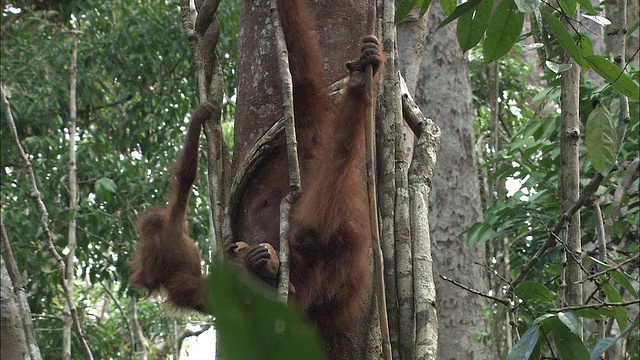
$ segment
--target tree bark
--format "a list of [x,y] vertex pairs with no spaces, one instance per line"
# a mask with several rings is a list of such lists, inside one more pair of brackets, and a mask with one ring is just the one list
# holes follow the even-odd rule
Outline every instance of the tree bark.
[[0,267],[1,275],[0,288],[1,292],[0,299],[0,332],[2,340],[0,343],[0,357],[4,359],[30,359],[23,325],[18,305],[17,297],[13,290],[12,283],[5,265],[4,259],[0,256]]
[[[417,102],[426,116],[435,119],[442,129],[442,145],[436,170],[430,202],[430,221],[435,274],[448,276],[484,292],[489,288],[487,278],[475,262],[486,263],[484,246],[476,244],[469,245],[460,234],[471,225],[482,218],[479,184],[474,143],[470,80],[467,60],[457,44],[454,23],[435,31],[445,16],[438,4],[433,4],[428,21],[428,35],[416,95]],[[487,329],[486,321],[481,316],[481,312],[487,305],[484,299],[439,280],[436,284],[437,292],[439,338],[452,340],[439,342],[438,359],[487,359],[494,358],[488,347],[472,338],[476,333]]]
[[8,282],[13,285],[13,290],[16,295],[19,312],[22,322],[26,341],[31,360],[41,360],[42,358],[34,333],[31,311],[28,303],[27,294],[19,269],[13,256],[7,232],[2,218],[0,216],[0,232],[2,243],[2,258],[6,265],[9,277],[2,280],[4,282]]
[[[69,251],[66,260],[66,280],[70,295],[73,297],[74,292],[75,264],[77,241],[76,231],[78,195],[78,186],[76,178],[76,134],[77,112],[76,101],[77,69],[77,33],[73,29],[72,34],[71,64],[70,67],[70,86],[69,105],[70,111],[69,130],[69,203],[70,217],[68,227],[68,242],[67,247]],[[73,324],[68,304],[65,303],[64,312],[63,343],[62,345],[63,359],[71,359],[71,328]]]
[[[561,187],[562,191],[561,200],[563,211],[567,211],[578,199],[580,195],[580,164],[579,153],[580,131],[579,102],[580,66],[564,52],[563,59],[565,63],[571,64],[571,68],[561,74],[561,115],[562,119],[561,128]],[[565,291],[560,306],[569,305],[578,305],[583,303],[582,284],[582,256],[580,211],[578,210],[569,220],[567,225],[559,238],[564,242],[565,247],[567,265],[564,270],[564,279]],[[565,23],[566,28],[571,31],[570,25]]]

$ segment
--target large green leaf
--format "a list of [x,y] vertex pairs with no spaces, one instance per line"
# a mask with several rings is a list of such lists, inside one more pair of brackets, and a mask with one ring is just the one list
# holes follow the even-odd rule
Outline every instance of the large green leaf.
[[492,2],[492,0],[471,0],[456,7],[454,11],[449,15],[438,25],[437,29],[441,28],[448,24],[467,12],[472,10],[476,5],[482,1]]
[[540,330],[539,332],[540,325],[535,325],[525,332],[525,333],[512,349],[507,356],[507,360],[528,360],[533,352],[537,344],[539,336]]
[[492,3],[489,1],[484,1],[479,3],[476,7],[460,16],[457,23],[456,34],[461,49],[465,52],[479,43],[483,36],[490,20],[492,8]]
[[609,173],[615,164],[618,152],[618,141],[615,126],[612,118],[608,110],[601,104],[598,103],[587,119],[586,130],[586,139],[587,153],[593,167],[601,174],[605,176]]
[[[624,301],[622,297],[615,287],[609,283],[605,277],[600,277],[602,284],[602,289],[605,294],[607,299],[611,302],[615,303]],[[613,309],[614,315],[619,327],[623,329],[627,327],[627,309],[623,306],[614,306]]]
[[234,360],[257,359],[273,360],[286,359],[324,359],[320,340],[316,331],[312,326],[304,322],[295,309],[275,300],[273,294],[260,287],[265,285],[257,283],[251,283],[230,265],[223,263],[218,259],[211,264],[209,280],[210,308],[215,318],[221,349],[226,359]]
[[500,58],[509,52],[515,43],[519,40],[524,20],[524,13],[520,12],[515,4],[514,0],[504,0],[499,3],[491,17],[486,32],[484,44],[485,63],[489,63]]
[[[424,15],[428,9],[432,1],[433,0],[403,0],[397,8],[396,10],[395,21],[396,24],[400,23],[401,21],[405,19],[414,7],[420,7],[420,16]],[[454,5],[455,8],[455,2]]]
[[580,338],[580,337],[573,333],[571,329],[564,324],[558,317],[549,319],[547,323],[551,327],[554,340],[556,347],[561,359],[566,360],[588,360],[590,356],[589,352]]
[[94,183],[94,187],[96,198],[100,201],[109,201],[113,193],[117,192],[117,185],[113,180],[109,178],[104,177],[99,179]]
[[592,4],[590,0],[577,0],[577,3],[579,3],[582,9],[586,11],[589,15],[595,15],[596,13],[596,11]]
[[439,0],[439,2],[443,11],[447,16],[451,15],[456,8],[456,0]]
[[575,335],[580,336],[580,332],[582,331],[582,323],[580,319],[574,314],[569,312],[559,312],[558,315],[558,319],[574,333]]
[[552,13],[546,11],[542,11],[541,13],[544,20],[550,28],[558,41],[562,47],[576,63],[582,66],[584,62],[583,56],[579,46],[575,42],[573,38],[569,33],[560,20],[555,17]]
[[603,56],[592,55],[584,57],[590,67],[612,85],[615,90],[631,99],[631,100],[640,101],[640,89],[637,83],[636,83],[616,65]]
[[577,10],[578,1],[574,0],[558,0],[558,2],[560,6],[564,12],[569,18],[573,18]]

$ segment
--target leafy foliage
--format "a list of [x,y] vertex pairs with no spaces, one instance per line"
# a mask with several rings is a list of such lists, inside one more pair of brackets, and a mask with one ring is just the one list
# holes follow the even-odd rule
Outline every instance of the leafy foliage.
[[[597,193],[605,220],[612,210],[612,198],[630,164],[638,155],[638,123],[637,82],[638,69],[628,66],[623,73],[609,57],[594,53],[594,47],[586,35],[565,27],[559,19],[575,12],[577,1],[560,1],[561,7],[554,9],[546,4],[531,15],[540,14],[531,33],[521,37],[533,35],[541,62],[546,62],[548,69],[539,77],[524,56],[526,50],[517,42],[497,58],[500,74],[500,88],[498,92],[500,150],[496,150],[486,139],[495,128],[491,128],[489,102],[489,83],[484,60],[489,61],[486,48],[505,35],[496,36],[485,29],[483,37],[476,35],[484,22],[480,3],[459,5],[446,22],[458,16],[457,30],[460,47],[469,53],[477,135],[487,177],[481,177],[490,191],[483,193],[487,205],[483,221],[476,223],[466,232],[468,241],[485,243],[494,255],[487,261],[494,264],[497,272],[503,267],[501,251],[508,251],[510,274],[502,280],[495,279],[498,296],[505,294],[504,280],[511,281],[547,239],[551,228],[564,213],[560,205],[560,118],[559,114],[560,86],[559,74],[572,66],[561,61],[560,55],[564,50],[581,66],[592,69],[606,81],[605,85],[598,86],[583,77],[580,84],[580,115],[585,136],[580,146],[581,170],[581,184],[587,184],[599,171],[605,178]],[[623,331],[633,320],[626,306],[607,306],[579,309],[568,312],[549,311],[556,306],[556,299],[562,291],[561,274],[564,249],[559,238],[556,246],[551,248],[533,268],[527,279],[515,288],[514,309],[519,331],[524,334],[508,355],[508,359],[538,359],[545,357],[568,359],[594,359],[614,342],[626,340],[628,355],[637,357],[638,351],[633,344],[635,336],[607,337],[598,341],[596,334],[586,335],[584,343],[577,334],[582,327],[581,319],[592,319],[614,323]],[[637,236],[640,216],[638,182],[637,178],[622,199],[619,216],[612,218],[609,258],[605,263],[585,255],[596,250],[596,217],[589,207],[582,210],[582,237],[585,251],[584,266],[589,271],[601,271],[638,253]],[[597,279],[595,285],[603,293],[607,302],[615,303],[638,299],[635,282],[629,275],[614,271]],[[609,113],[606,109],[618,109],[620,93],[630,99],[630,121],[624,138],[619,140],[616,132],[621,120]],[[500,182],[511,184],[505,200],[497,200]],[[597,10],[581,5],[588,14],[597,14]],[[517,1],[518,9],[534,4]],[[494,307],[495,317],[501,316],[498,307]],[[472,47],[477,39],[480,46]]]
[[[124,325],[127,297],[128,262],[137,240],[134,224],[140,212],[163,203],[169,184],[169,169],[179,151],[190,112],[196,107],[193,56],[181,24],[179,7],[171,1],[70,1],[46,9],[4,6],[1,67],[3,87],[8,96],[22,143],[34,167],[40,192],[49,214],[49,223],[58,252],[63,253],[67,242],[69,209],[68,172],[69,65],[72,27],[79,29],[78,74],[77,172],[79,196],[76,298],[84,331],[96,358],[129,358],[132,350],[130,331]],[[0,193],[3,220],[20,270],[28,276],[25,281],[32,313],[46,315],[35,319],[36,331],[44,358],[60,358],[61,326],[58,316],[62,313],[63,300],[57,277],[57,266],[46,251],[39,223],[40,214],[32,201],[26,173],[9,136],[5,115],[2,111],[0,123],[1,154]],[[236,49],[239,4],[222,3],[218,15],[225,20],[219,49],[230,95],[225,104],[225,119],[233,118]],[[155,334],[154,344],[171,341],[170,321],[158,304],[140,301],[139,314],[144,333]],[[193,197],[189,215],[193,223],[190,234],[205,243],[208,236],[208,213],[205,186],[201,186]],[[78,344],[74,344],[74,358],[83,356]],[[110,289],[112,297],[99,289]]]

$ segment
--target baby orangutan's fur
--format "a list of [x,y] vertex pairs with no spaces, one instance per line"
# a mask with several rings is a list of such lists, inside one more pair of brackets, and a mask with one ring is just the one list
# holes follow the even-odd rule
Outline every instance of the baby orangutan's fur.
[[199,252],[194,243],[188,236],[185,223],[186,211],[192,187],[197,176],[199,145],[199,138],[204,121],[210,118],[214,107],[209,103],[203,103],[194,113],[190,122],[182,153],[175,170],[174,188],[168,206],[151,209],[143,214],[136,225],[141,238],[135,257],[131,264],[133,272],[129,281],[134,287],[145,289],[150,293],[165,290],[169,303],[182,308],[191,308],[201,312],[205,312],[205,284],[201,274]]

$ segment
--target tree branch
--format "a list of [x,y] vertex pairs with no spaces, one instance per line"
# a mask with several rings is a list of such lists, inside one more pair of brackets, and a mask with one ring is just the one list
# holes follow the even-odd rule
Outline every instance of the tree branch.
[[589,304],[569,306],[557,308],[549,309],[548,312],[563,312],[576,310],[587,309],[596,309],[604,307],[612,306],[629,306],[639,304],[640,300],[632,300],[634,301],[621,302],[609,303],[611,302],[606,302],[595,304]]
[[31,189],[31,194],[37,207],[41,214],[40,223],[45,239],[47,248],[50,253],[58,263],[58,273],[60,284],[62,287],[66,301],[69,307],[75,330],[82,347],[88,359],[92,360],[93,356],[83,334],[78,318],[77,309],[74,304],[70,291],[66,284],[65,274],[66,270],[64,260],[59,254],[55,248],[52,235],[48,225],[49,219],[49,215],[40,193],[38,189],[33,167],[19,140],[15,123],[12,114],[9,102],[6,97],[4,88],[2,83],[0,83],[0,96],[5,112],[12,138],[26,169]]

